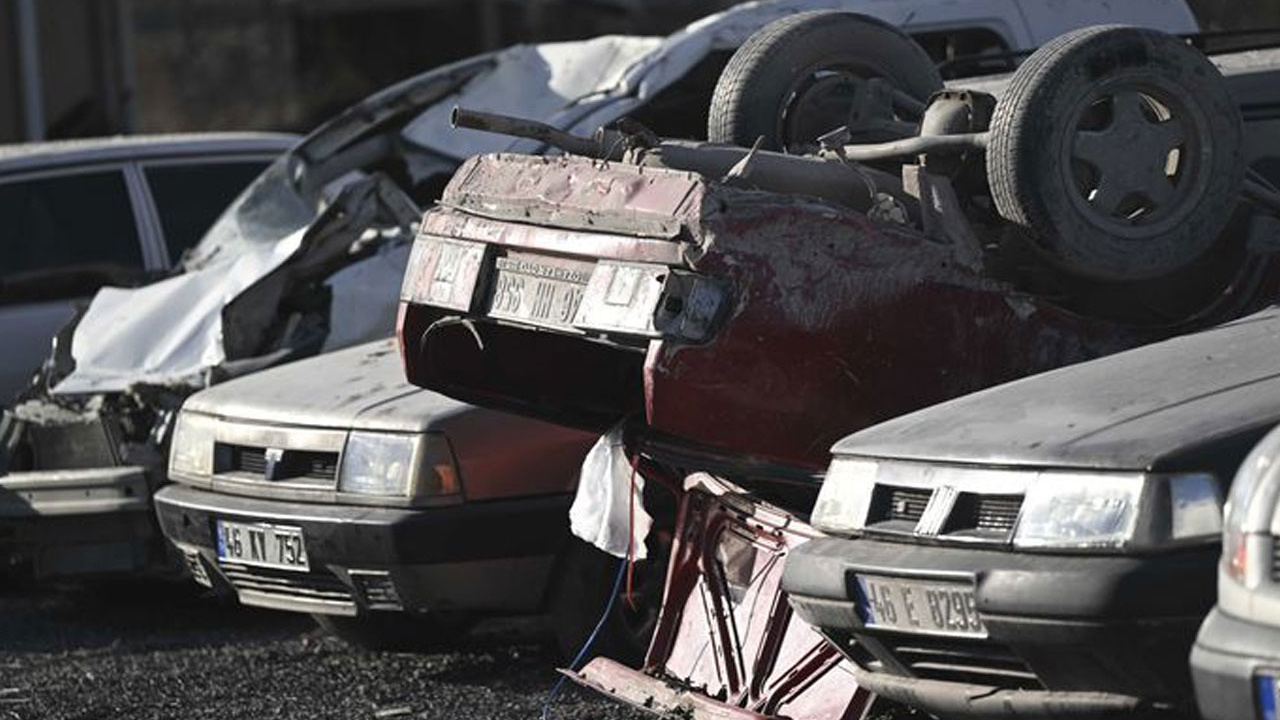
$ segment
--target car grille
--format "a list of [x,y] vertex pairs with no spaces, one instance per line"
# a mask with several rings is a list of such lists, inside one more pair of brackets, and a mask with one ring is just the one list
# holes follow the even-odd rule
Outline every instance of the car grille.
[[268,461],[266,448],[219,443],[216,452],[216,472],[223,475],[227,473],[275,482],[280,481],[305,482],[320,484],[330,484],[335,481],[338,467],[338,453],[332,452],[293,450],[283,449],[273,467]]
[[1276,582],[1280,582],[1280,537],[1272,537],[1272,579]]
[[984,495],[966,492],[959,495],[945,524],[943,534],[965,533],[997,537],[1003,539],[1011,534],[1015,526],[1023,498],[1019,495]]
[[1022,494],[990,494],[941,488],[952,496],[944,495],[941,501],[934,500],[935,489],[878,484],[874,489],[866,523],[868,531],[896,534],[922,534],[942,539],[953,538],[1003,544],[1011,539],[1023,501]]
[[238,592],[279,599],[337,606],[354,607],[355,603],[351,590],[336,576],[326,571],[300,572],[250,566],[234,563],[219,563],[219,569]]
[[895,634],[876,637],[902,666],[908,669],[914,676],[924,679],[974,684],[1010,689],[1043,689],[1043,685],[1027,665],[1005,646],[983,641]]
[[876,487],[872,502],[870,522],[908,522],[913,525],[921,518],[933,492],[928,489],[881,485]]

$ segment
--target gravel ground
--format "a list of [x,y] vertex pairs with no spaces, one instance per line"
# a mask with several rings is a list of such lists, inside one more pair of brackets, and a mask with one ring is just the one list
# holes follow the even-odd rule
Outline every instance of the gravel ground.
[[[199,718],[234,720],[241,718],[463,718],[477,720],[539,717],[548,691],[555,680],[556,657],[538,621],[488,621],[448,649],[418,653],[368,652],[354,649],[323,633],[305,616],[244,608],[173,585],[136,585],[73,591],[10,591],[0,596],[0,720]],[[551,717],[632,720],[649,717],[567,684]]]

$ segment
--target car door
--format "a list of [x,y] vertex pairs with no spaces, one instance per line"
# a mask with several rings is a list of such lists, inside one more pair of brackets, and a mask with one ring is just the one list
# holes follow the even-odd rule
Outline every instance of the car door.
[[29,381],[31,374],[49,353],[51,337],[74,316],[77,304],[87,301],[101,285],[133,285],[147,279],[147,263],[126,178],[120,165],[105,165],[66,171],[45,172],[0,179],[0,216],[6,219],[0,227],[0,336],[5,344],[0,356],[0,402],[5,404]]
[[144,201],[155,218],[167,267],[177,264],[186,250],[194,246],[225,209],[266,167],[275,157],[250,155],[226,157],[201,157],[152,161],[139,164],[145,183],[147,197]]

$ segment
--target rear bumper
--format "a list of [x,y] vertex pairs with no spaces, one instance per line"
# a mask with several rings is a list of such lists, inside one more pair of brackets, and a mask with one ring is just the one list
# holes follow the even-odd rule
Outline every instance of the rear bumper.
[[[783,583],[798,614],[834,642],[859,666],[858,681],[872,691],[940,716],[1019,715],[1046,718],[1075,718],[1160,711],[1188,712],[1192,706],[1186,658],[1201,619],[1213,602],[1216,547],[1146,557],[1042,555],[824,537],[806,544],[789,555]],[[856,573],[908,577],[965,577],[974,583],[977,609],[988,632],[985,638],[942,637],[865,626],[859,604]]]
[[1280,628],[1251,622],[1230,616],[1215,607],[1203,624],[1191,654],[1191,666],[1200,714],[1207,720],[1257,720],[1261,718],[1256,681],[1259,672],[1264,671],[1274,676],[1280,675]]
[[[568,536],[566,519],[570,496],[554,496],[416,509],[309,504],[232,496],[172,484],[156,494],[156,508],[163,534],[183,553],[196,580],[210,586],[234,593],[246,604],[300,612],[352,615],[369,610],[461,610],[487,612],[525,612],[540,609],[555,557]],[[250,567],[218,561],[214,526],[217,519],[285,525],[302,529],[311,571],[301,572]]]
[[135,572],[161,566],[150,502],[150,487],[144,467],[110,467],[102,468],[14,473],[0,478],[0,560],[9,568],[28,567],[39,577]]

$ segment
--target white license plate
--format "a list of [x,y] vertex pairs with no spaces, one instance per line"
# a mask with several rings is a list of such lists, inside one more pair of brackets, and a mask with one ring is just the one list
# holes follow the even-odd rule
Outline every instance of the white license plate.
[[488,311],[490,317],[519,321],[540,326],[562,329],[571,327],[591,275],[590,268],[537,261],[521,257],[508,256],[496,258],[494,286]]
[[301,571],[309,571],[309,565],[301,528],[260,523],[239,523],[217,520],[216,525],[218,560],[258,566]]
[[857,575],[858,605],[866,626],[922,633],[977,637],[986,637],[987,632],[977,611],[975,593],[972,585],[966,583],[863,575]]

